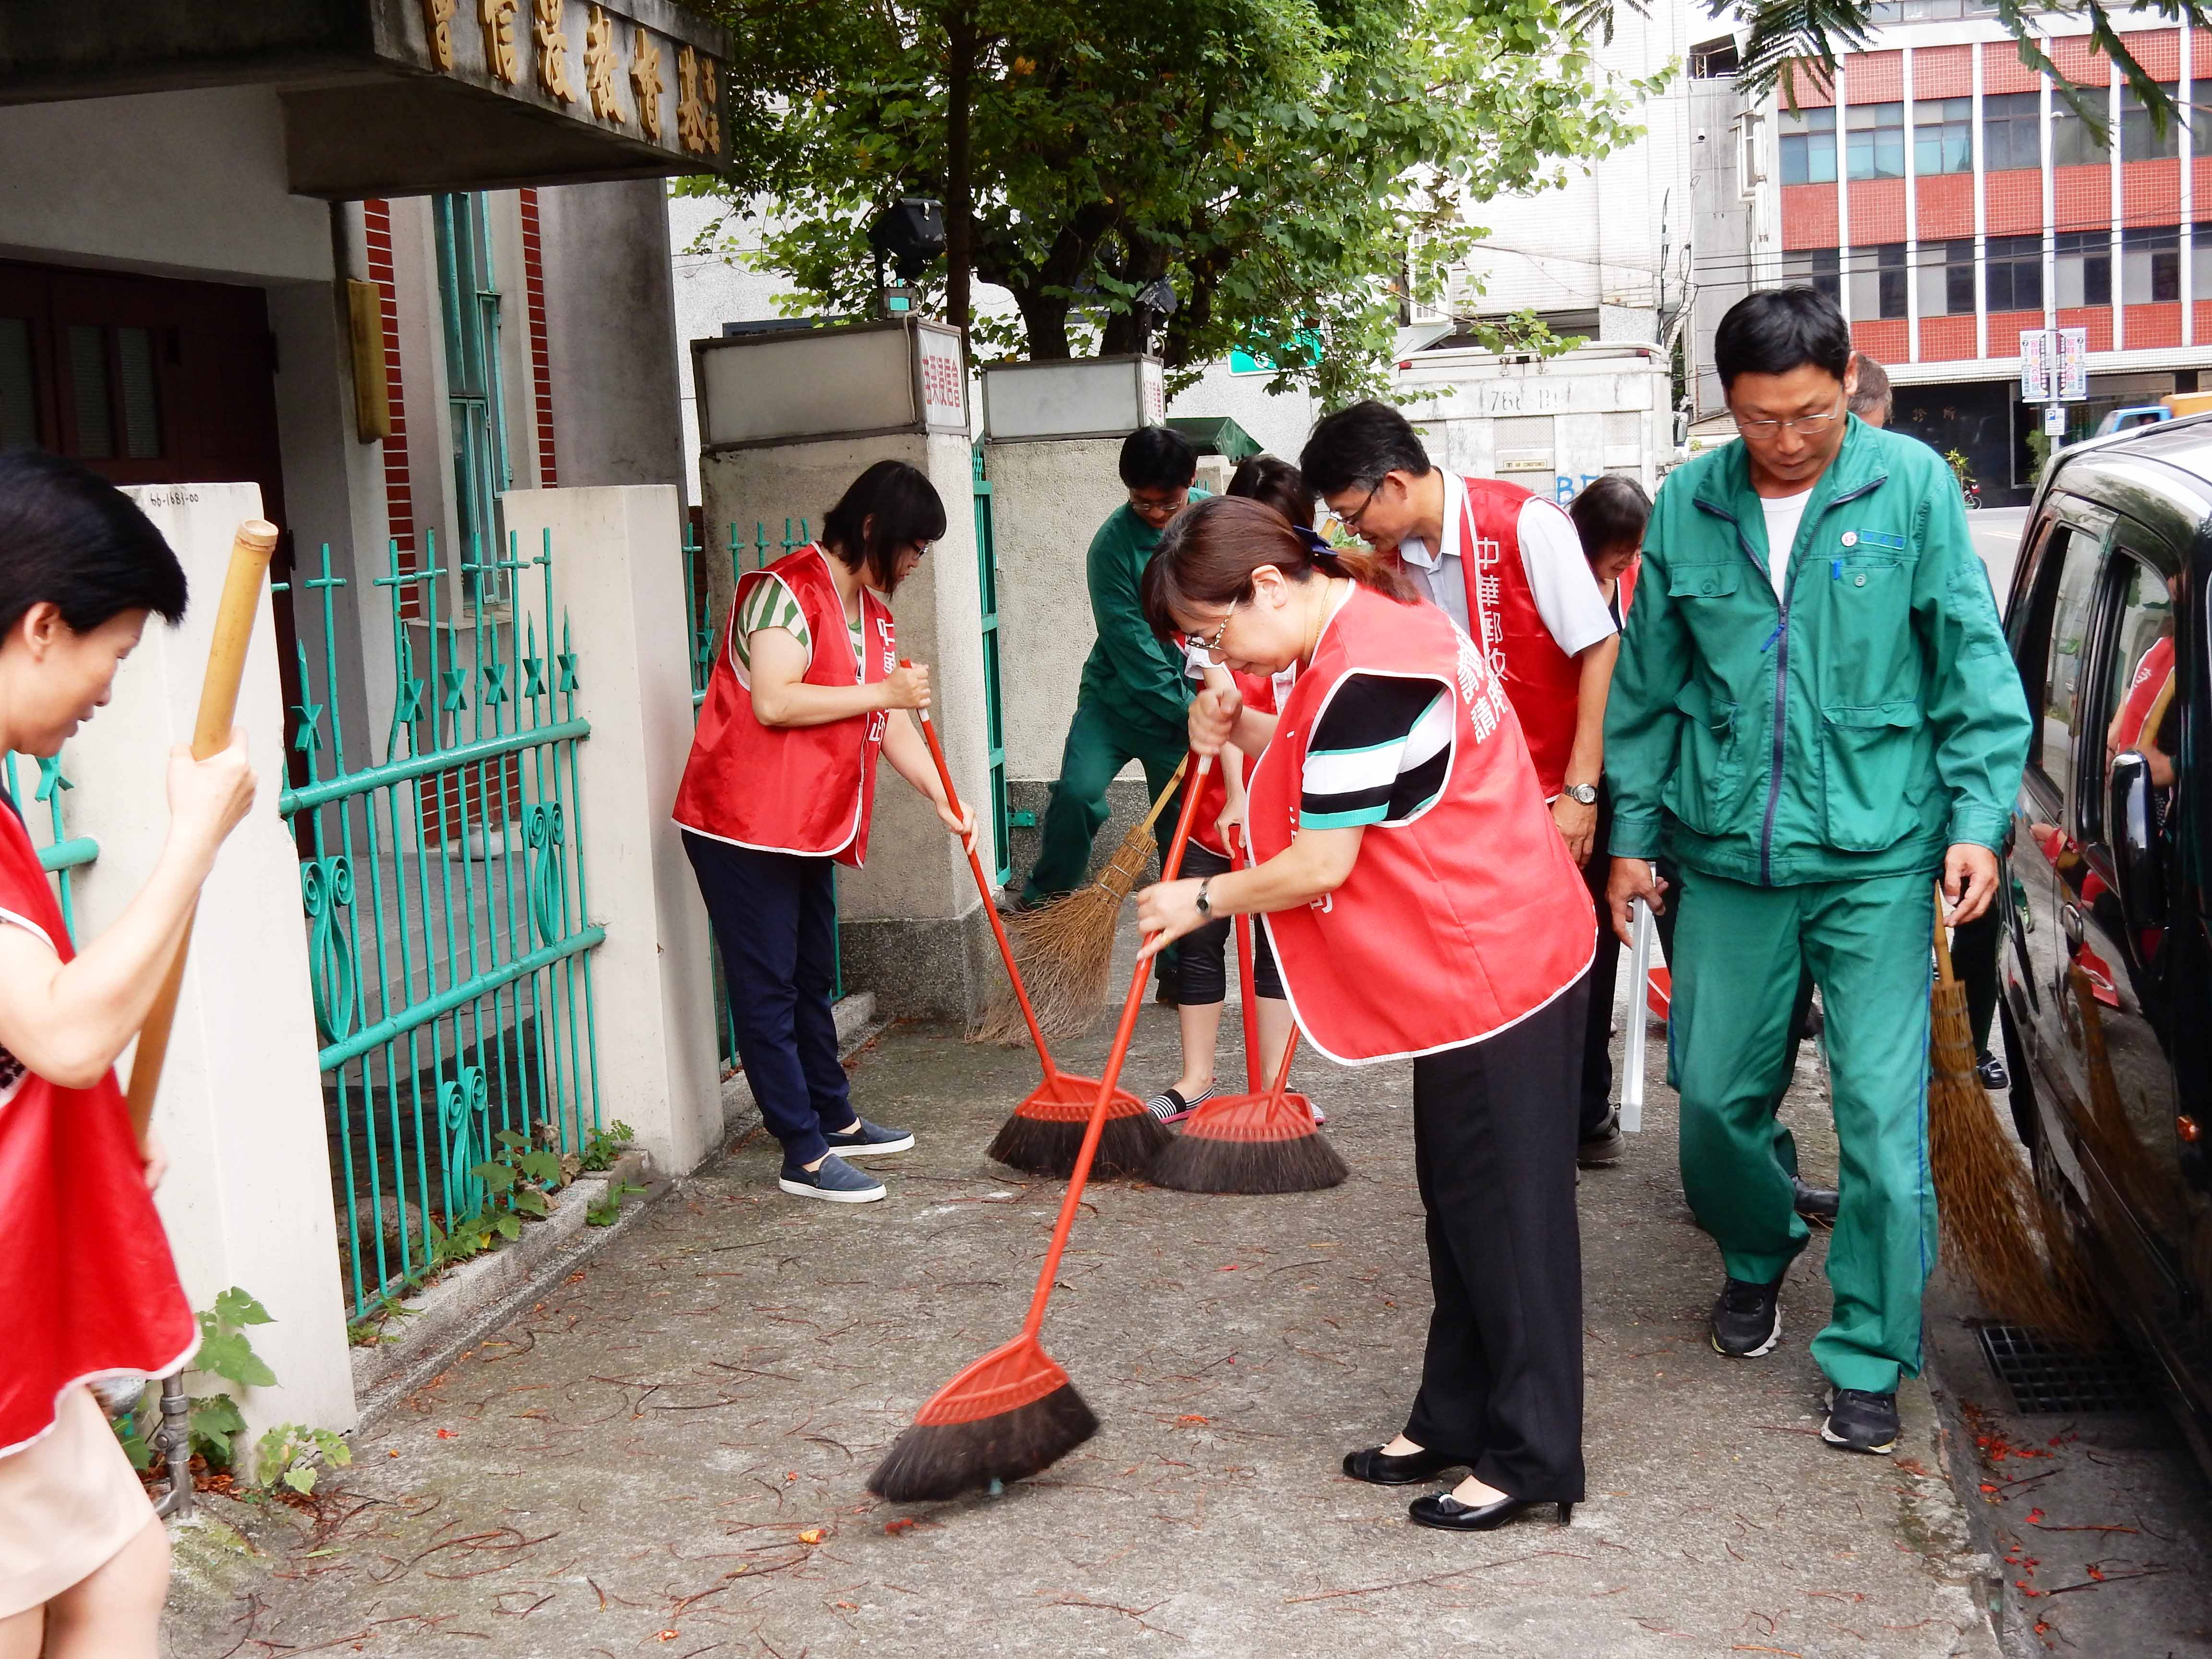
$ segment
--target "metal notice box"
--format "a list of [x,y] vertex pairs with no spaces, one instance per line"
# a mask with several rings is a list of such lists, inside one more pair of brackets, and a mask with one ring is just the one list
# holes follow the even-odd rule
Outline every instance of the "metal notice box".
[[885,321],[767,331],[695,341],[690,343],[702,454],[781,443],[903,433],[969,430],[965,377],[957,330],[941,323],[910,317]]
[[985,434],[994,442],[1120,437],[1142,426],[1164,422],[1166,401],[1163,364],[1152,356],[1131,356],[1006,363],[987,366],[981,372]]

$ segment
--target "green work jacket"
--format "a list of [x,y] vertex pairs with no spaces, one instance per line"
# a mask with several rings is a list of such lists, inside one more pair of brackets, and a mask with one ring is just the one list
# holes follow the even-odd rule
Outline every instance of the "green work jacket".
[[1777,886],[1934,869],[1948,844],[1967,842],[2000,850],[2026,758],[2032,722],[1984,567],[1972,546],[1958,485],[1945,460],[1924,443],[1850,419],[1843,447],[1807,502],[1778,600],[1771,581],[1762,507],[1750,483],[1744,445],[1735,441],[1670,472],[1656,499],[1607,705],[1605,768],[1615,809],[1608,850],[1615,856],[1670,856],[1690,867],[1748,883]]
[[[1099,703],[1133,734],[1177,739],[1185,731],[1191,688],[1181,654],[1153,635],[1142,611],[1139,584],[1162,535],[1125,504],[1110,514],[1093,537],[1087,556],[1085,575],[1097,637],[1081,674],[1081,697]],[[1192,502],[1204,499],[1206,492],[1194,489],[1189,493]]]

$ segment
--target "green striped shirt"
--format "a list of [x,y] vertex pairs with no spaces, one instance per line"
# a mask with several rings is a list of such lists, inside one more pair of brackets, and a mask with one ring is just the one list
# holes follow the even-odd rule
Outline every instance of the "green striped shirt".
[[[750,643],[752,634],[768,629],[781,629],[795,639],[811,660],[812,640],[802,609],[787,585],[780,577],[771,576],[754,586],[740,611],[731,646],[741,670],[750,672]],[[856,682],[863,677],[858,665],[862,662],[864,634],[861,621],[848,619],[856,666]]]

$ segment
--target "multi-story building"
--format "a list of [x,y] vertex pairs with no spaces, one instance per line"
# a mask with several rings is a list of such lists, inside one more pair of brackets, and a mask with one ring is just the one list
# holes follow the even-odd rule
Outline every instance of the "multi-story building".
[[[2083,437],[2109,409],[2197,387],[2200,370],[2212,364],[2212,120],[2160,122],[2087,40],[2085,24],[2057,14],[2038,19],[2051,59],[2103,112],[2103,135],[2022,59],[1986,0],[1894,0],[1878,6],[1870,49],[1845,54],[1831,88],[1798,78],[1794,105],[1779,94],[1753,108],[1737,101],[1725,143],[1716,131],[1696,266],[1702,334],[1748,283],[1808,282],[1839,301],[1860,350],[1882,362],[1897,387],[1896,425],[1944,449],[1962,451],[1990,501],[2022,500],[2033,481],[2038,415],[2017,397],[2021,331],[2080,326],[2089,343],[2089,401],[2072,407],[2069,438]],[[2212,33],[2180,31],[2147,12],[2114,18],[2135,56],[2186,112],[2212,107]],[[1716,413],[1717,384],[1698,388],[1698,414]]]

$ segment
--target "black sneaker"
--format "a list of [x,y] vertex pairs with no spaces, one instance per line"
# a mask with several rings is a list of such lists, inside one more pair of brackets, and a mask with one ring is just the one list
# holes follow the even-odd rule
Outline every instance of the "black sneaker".
[[1828,1416],[1820,1431],[1824,1440],[1832,1444],[1869,1454],[1889,1455],[1893,1449],[1901,1428],[1894,1392],[1879,1393],[1840,1388],[1831,1389]]
[[1217,1089],[1210,1087],[1188,1099],[1174,1088],[1166,1089],[1146,1103],[1146,1111],[1163,1125],[1179,1124],[1190,1115],[1200,1105],[1214,1097]]
[[1780,1332],[1778,1294],[1782,1281],[1764,1285],[1729,1277],[1721,1295],[1716,1303],[1711,1322],[1711,1342],[1716,1352],[1731,1358],[1754,1358],[1765,1355],[1777,1345]]
[[854,1204],[877,1201],[887,1196],[884,1184],[831,1153],[812,1171],[787,1159],[780,1172],[778,1186],[786,1194],[839,1203]]
[[2008,1072],[2002,1060],[1989,1051],[1984,1049],[1978,1056],[1975,1069],[1978,1079],[1985,1090],[1997,1091],[2008,1090],[2011,1085]]
[[860,1117],[854,1131],[824,1135],[830,1152],[846,1158],[885,1156],[911,1150],[915,1143],[913,1133],[878,1125]]
[[1578,1140],[1577,1158],[1578,1165],[1583,1168],[1607,1167],[1618,1162],[1626,1149],[1617,1109],[1610,1112],[1603,1127],[1597,1134]]
[[1839,1213],[1839,1194],[1838,1190],[1812,1186],[1794,1174],[1791,1178],[1793,1194],[1793,1208],[1801,1218],[1816,1225],[1833,1227]]

